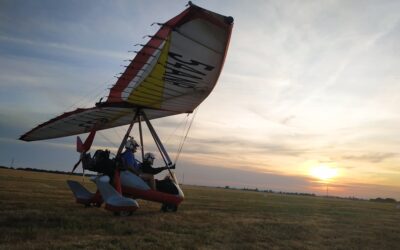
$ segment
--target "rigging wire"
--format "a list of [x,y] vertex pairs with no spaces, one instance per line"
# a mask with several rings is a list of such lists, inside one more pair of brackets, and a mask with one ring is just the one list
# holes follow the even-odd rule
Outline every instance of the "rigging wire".
[[188,119],[185,119],[185,123],[183,127],[182,134],[181,133],[180,139],[177,150],[175,156],[174,162],[176,163],[176,162],[178,158],[179,152],[179,148],[180,150],[182,143],[183,145],[184,137],[185,133],[188,127],[189,115],[185,117]]
[[112,129],[117,137],[118,139],[122,139],[123,138],[119,133],[117,129]]
[[174,161],[175,163],[176,164],[179,158],[183,148],[183,146],[187,138],[189,132],[192,126],[194,120],[199,108],[198,108],[195,110],[189,125],[186,131],[186,133],[181,143],[176,156]]
[[110,139],[102,133],[100,133],[102,132],[98,133],[101,137],[111,144],[112,144],[113,147],[118,147],[118,145],[117,145],[112,141],[110,140],[112,139]]
[[120,126],[115,129],[117,134],[118,134],[118,137],[122,139],[123,137],[123,132],[121,132],[126,130],[122,130],[122,126]]
[[[176,127],[173,132],[169,135],[165,141],[165,143],[169,143],[168,142],[171,138],[171,137],[175,135],[176,131],[183,125],[185,121],[185,125],[187,122],[188,118],[190,115],[190,113],[189,113],[185,116],[184,117]],[[185,126],[186,128],[186,124]]]
[[[82,96],[79,100],[67,107],[67,111],[69,109],[77,108],[77,107],[82,105],[86,106],[94,100],[99,98],[100,94],[101,96],[103,92],[105,93],[107,92],[107,88],[104,88],[104,83],[102,83],[100,87],[100,84],[95,86],[91,89],[90,89],[86,95]],[[112,77],[105,82],[106,86],[112,79]]]

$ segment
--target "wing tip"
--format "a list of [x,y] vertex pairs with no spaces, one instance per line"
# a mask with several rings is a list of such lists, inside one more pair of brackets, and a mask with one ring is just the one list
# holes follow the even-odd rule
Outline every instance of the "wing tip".
[[234,22],[234,18],[231,16],[227,16],[224,18],[226,23],[229,25],[233,24]]
[[27,140],[26,136],[27,138],[26,134],[22,135],[18,138],[18,139],[22,141],[30,141],[28,140]]
[[[219,15],[223,16],[224,20],[224,22],[228,25],[232,25],[234,22],[234,18],[231,16],[226,16],[219,14],[217,15]],[[200,9],[204,11],[210,12],[213,13],[215,12],[210,11],[199,6],[195,4],[191,1],[188,1],[187,5],[185,6],[187,6]],[[214,13],[216,14],[218,13]]]

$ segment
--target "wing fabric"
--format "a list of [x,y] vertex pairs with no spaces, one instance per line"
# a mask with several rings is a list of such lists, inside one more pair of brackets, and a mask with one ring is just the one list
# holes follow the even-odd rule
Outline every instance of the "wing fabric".
[[141,49],[111,90],[107,102],[124,102],[149,107],[181,112],[192,112],[210,93],[214,87],[221,72],[229,42],[233,22],[233,18],[220,15],[192,5],[179,15],[164,23],[159,30],[145,46]]
[[[65,113],[38,126],[20,137],[21,140],[28,141],[42,140],[47,139],[56,138],[90,132],[94,125],[96,124],[96,130],[101,130],[118,126],[129,124],[132,120],[138,108],[127,108],[105,107],[93,107],[95,108],[83,109],[78,109],[74,111]],[[155,119],[176,114],[175,112],[147,109],[141,109],[145,112],[149,119]]]
[[20,137],[21,140],[30,141],[62,137],[89,132],[95,123],[99,130],[129,124],[138,108],[146,112],[149,119],[153,119],[183,113],[190,113],[208,96],[214,87],[222,70],[228,47],[234,18],[220,15],[191,4],[189,8],[165,23],[158,25],[162,26],[141,49],[111,89],[106,101],[102,103],[97,103],[95,107],[87,109],[79,109],[65,113],[40,125]]

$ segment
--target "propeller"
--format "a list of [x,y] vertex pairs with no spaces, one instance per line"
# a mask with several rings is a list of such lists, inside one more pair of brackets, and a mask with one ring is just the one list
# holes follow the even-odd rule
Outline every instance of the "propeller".
[[78,161],[74,166],[71,173],[73,173],[78,166],[82,161],[82,159],[84,155],[87,151],[89,151],[94,139],[96,132],[95,128],[94,130],[93,128],[89,135],[86,139],[84,143],[82,141],[80,137],[78,136],[77,135],[76,149],[80,154],[79,160]]

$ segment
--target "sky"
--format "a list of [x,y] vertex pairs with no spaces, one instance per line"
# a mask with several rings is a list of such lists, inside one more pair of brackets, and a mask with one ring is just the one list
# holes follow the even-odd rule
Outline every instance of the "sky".
[[[177,164],[177,177],[186,184],[255,188],[289,192],[304,192],[325,195],[328,186],[329,195],[363,198],[388,197],[400,199],[400,97],[400,1],[311,1],[212,1],[198,0],[195,4],[221,14],[234,17],[234,26],[229,49],[223,71],[213,92],[199,107]],[[186,1],[104,1],[0,0],[0,150],[0,165],[69,171],[80,156],[75,151],[75,136],[36,142],[18,141],[19,136],[36,126],[62,113],[80,107],[90,107],[107,93],[126,63],[135,55],[127,51],[138,49],[133,45],[148,41],[142,36],[154,34],[158,28],[152,22],[165,22],[185,9]],[[173,159],[185,131],[185,114],[152,121]],[[122,127],[114,130],[99,133],[94,142],[97,148],[108,148],[115,151],[127,127]],[[333,170],[336,176],[325,180],[313,173],[320,168]],[[150,143],[149,150],[156,149]]]

